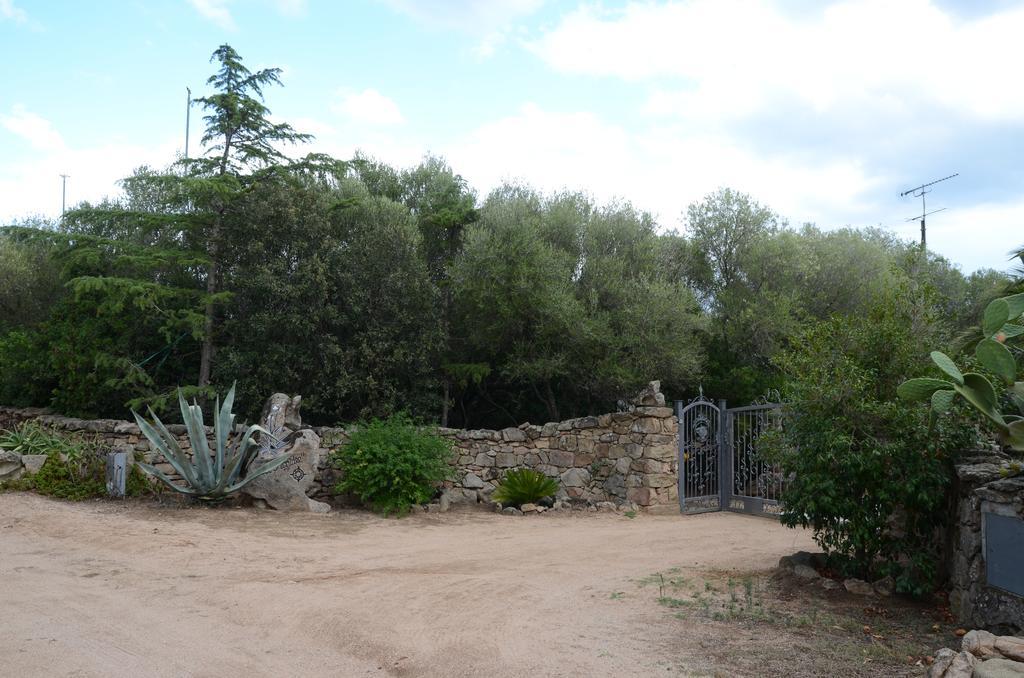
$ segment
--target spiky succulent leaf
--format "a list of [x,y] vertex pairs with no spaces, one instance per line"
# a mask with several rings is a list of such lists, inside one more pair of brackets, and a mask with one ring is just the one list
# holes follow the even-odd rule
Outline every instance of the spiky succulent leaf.
[[963,375],[952,359],[942,352],[938,351],[932,351],[930,357],[937,366],[957,383],[962,385],[963,381]]
[[222,478],[219,487],[225,491],[230,487],[236,484],[247,463],[256,452],[256,448],[252,440],[253,435],[258,432],[262,434],[271,435],[263,427],[256,425],[251,425],[233,447]]
[[184,486],[173,483],[171,479],[162,471],[151,465],[141,462],[136,462],[136,465],[144,472],[154,477],[172,490],[183,494],[195,496],[196,492],[193,487],[186,485]]
[[944,414],[950,410],[956,397],[956,391],[952,390],[937,390],[932,394],[931,401],[931,409],[938,414]]
[[558,482],[538,471],[530,469],[517,469],[508,472],[495,490],[492,496],[493,500],[504,504],[521,506],[526,503],[534,503],[540,500],[553,495],[558,491]]
[[175,485],[168,475],[149,464],[139,464],[141,469],[176,491],[205,500],[219,500],[242,488],[254,478],[267,474],[279,467],[288,457],[283,455],[257,467],[246,469],[257,449],[253,439],[254,433],[271,434],[258,425],[250,426],[243,435],[231,440],[235,416],[231,411],[234,399],[234,385],[222,404],[217,401],[214,417],[214,432],[216,447],[211,455],[201,409],[197,404],[188,405],[179,390],[179,404],[192,449],[191,457],[182,450],[176,439],[150,409],[152,424],[133,412],[137,422],[156,452],[160,453],[184,480],[186,485]]
[[996,334],[1010,319],[1010,306],[1004,298],[999,298],[993,300],[987,305],[982,318],[982,329],[984,337],[990,337]]
[[229,494],[240,490],[253,480],[259,477],[275,470],[283,464],[291,455],[284,454],[267,462],[256,468],[250,468],[245,477],[240,481],[226,488],[226,493]]
[[183,477],[190,486],[196,485],[196,478],[191,463],[178,444],[176,439],[169,432],[152,410],[150,408],[150,415],[153,419],[153,426],[134,411],[132,413],[141,431],[149,441],[154,450],[160,453],[179,475]]
[[1014,384],[1017,373],[1017,367],[1015,359],[1009,349],[1001,343],[993,339],[987,338],[978,343],[975,352],[979,362],[1002,379],[1008,385]]
[[931,378],[912,378],[902,383],[897,390],[897,395],[905,400],[916,401],[923,400],[931,397],[933,393],[939,390],[947,390],[953,388],[956,384],[943,380]]
[[954,389],[979,411],[999,426],[1006,426],[1002,416],[997,407],[997,396],[991,383],[982,375],[974,373],[966,373],[964,377],[964,385],[954,384]]

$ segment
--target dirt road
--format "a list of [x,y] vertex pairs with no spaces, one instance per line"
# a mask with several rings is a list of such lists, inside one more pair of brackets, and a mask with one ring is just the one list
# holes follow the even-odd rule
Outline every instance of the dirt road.
[[147,504],[102,502],[71,504],[20,493],[0,494],[0,673],[21,678],[36,676],[402,676],[604,676],[704,674],[709,668],[694,644],[680,641],[678,625],[660,623],[665,612],[641,596],[619,599],[615,593],[655,570],[756,572],[774,567],[780,556],[813,546],[807,533],[787,529],[772,520],[724,513],[688,517],[602,514],[550,514],[521,518],[482,513],[421,514],[394,521],[355,511],[316,516],[237,509],[185,509]]

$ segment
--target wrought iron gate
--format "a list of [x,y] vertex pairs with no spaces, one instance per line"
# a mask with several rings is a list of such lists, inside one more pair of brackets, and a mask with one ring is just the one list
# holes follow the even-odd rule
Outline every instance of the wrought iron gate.
[[702,395],[687,404],[677,400],[676,406],[679,425],[679,498],[681,511],[688,513],[722,510],[740,511],[760,515],[778,515],[782,511],[781,498],[784,482],[781,472],[762,458],[758,451],[758,439],[763,432],[781,426],[780,406],[775,402],[728,409],[724,401],[713,402]]

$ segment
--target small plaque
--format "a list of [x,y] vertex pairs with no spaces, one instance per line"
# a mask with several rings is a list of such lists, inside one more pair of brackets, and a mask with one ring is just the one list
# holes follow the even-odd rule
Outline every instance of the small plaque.
[[1024,520],[1018,518],[991,513],[983,513],[986,573],[987,584],[1024,597]]
[[106,487],[109,497],[125,497],[127,462],[127,454],[123,452],[111,452],[107,454],[106,463]]

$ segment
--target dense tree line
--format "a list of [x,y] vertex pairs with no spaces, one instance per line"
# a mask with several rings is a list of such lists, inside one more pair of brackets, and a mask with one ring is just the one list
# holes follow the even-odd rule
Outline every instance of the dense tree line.
[[38,220],[9,226],[0,237],[0,403],[49,406],[70,414],[122,417],[129,405],[164,409],[177,385],[199,396],[238,382],[239,407],[252,417],[270,392],[302,393],[306,418],[325,424],[405,410],[417,417],[456,426],[499,426],[606,411],[650,379],[661,379],[671,398],[691,396],[699,390],[740,403],[760,395],[783,379],[775,362],[802,324],[863,313],[884,289],[907,289],[921,314],[936,318],[945,337],[973,323],[979,306],[1005,278],[991,271],[965,276],[949,262],[880,231],[789,226],[780,216],[746,196],[724,188],[686,209],[683,233],[661,230],[651,216],[625,203],[601,205],[583,193],[542,194],[526,185],[508,184],[481,198],[441,159],[427,156],[419,166],[403,171],[361,156],[345,161],[314,155],[292,160],[279,149],[308,137],[267,119],[261,88],[278,82],[275,68],[251,74],[229,46],[215,52],[214,93],[199,102],[207,109],[206,155],[161,169],[141,168],[123,182],[123,196],[96,205],[82,204],[55,224]]

